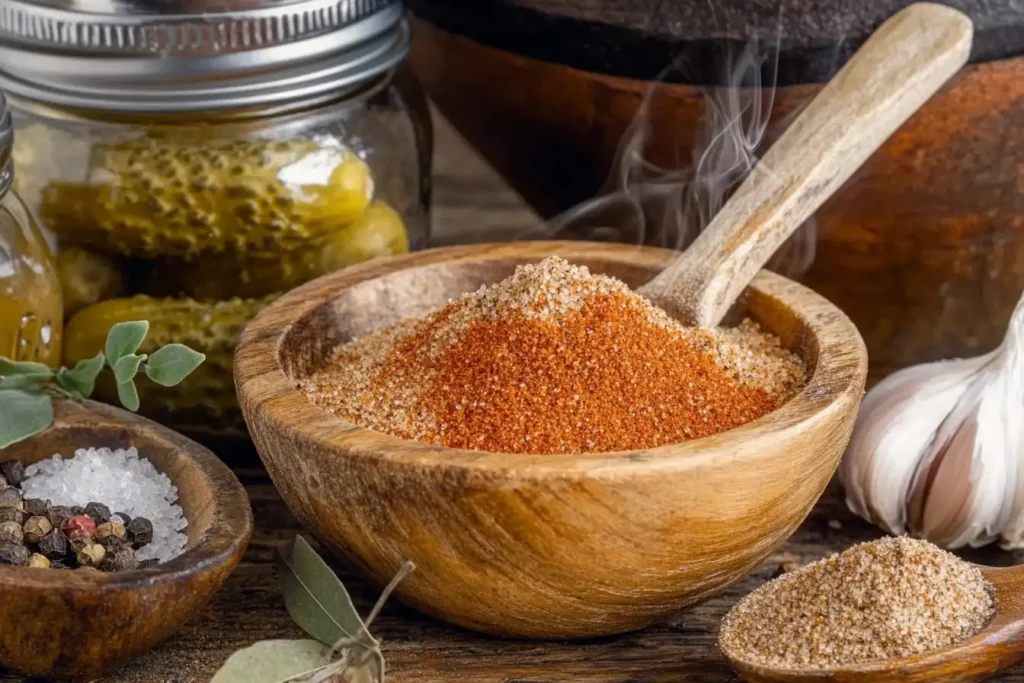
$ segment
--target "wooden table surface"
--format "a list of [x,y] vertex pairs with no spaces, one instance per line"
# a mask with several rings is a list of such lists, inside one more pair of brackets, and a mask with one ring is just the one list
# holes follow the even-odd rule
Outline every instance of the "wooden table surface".
[[[840,488],[834,483],[796,534],[748,578],[716,598],[683,612],[663,625],[637,633],[581,643],[526,642],[491,639],[425,618],[393,602],[386,607],[372,630],[382,639],[390,683],[464,682],[469,683],[531,683],[574,681],[621,683],[647,681],[737,681],[715,647],[717,624],[732,603],[791,563],[806,563],[880,535],[876,530],[852,516],[844,505]],[[273,562],[275,546],[301,530],[252,453],[223,453],[250,494],[257,530],[244,560],[206,610],[168,642],[115,674],[101,679],[101,683],[198,683],[207,681],[231,653],[260,639],[305,637],[286,615]],[[438,124],[434,219],[436,242],[509,239],[538,222],[517,196],[443,123]],[[333,563],[364,615],[377,596],[343,566]],[[1002,565],[1024,560],[1024,555],[988,550],[970,555],[973,561]],[[1023,667],[992,680],[1024,682]],[[0,682],[7,683],[23,679],[0,673]]]

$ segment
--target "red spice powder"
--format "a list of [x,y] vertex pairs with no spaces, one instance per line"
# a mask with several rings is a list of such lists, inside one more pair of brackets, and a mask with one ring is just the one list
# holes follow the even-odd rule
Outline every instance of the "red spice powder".
[[[556,323],[514,315],[502,320],[473,322],[456,345],[442,356],[422,401],[435,414],[439,426],[426,437],[447,446],[510,453],[563,453],[596,452],[647,448],[715,434],[754,420],[772,410],[777,402],[762,389],[735,383],[705,350],[667,329],[652,324],[641,310],[624,304],[623,295],[596,296],[583,308]],[[401,343],[392,362],[409,363],[420,357],[413,348],[419,339]]]
[[680,325],[620,282],[554,258],[537,265],[520,267],[509,279],[459,298],[424,319],[408,321],[345,344],[329,366],[300,385],[313,402],[357,424],[400,437],[453,447],[508,453],[581,453],[649,448],[715,434],[759,418],[787,400],[804,378],[799,360],[751,322],[734,329],[701,330]]

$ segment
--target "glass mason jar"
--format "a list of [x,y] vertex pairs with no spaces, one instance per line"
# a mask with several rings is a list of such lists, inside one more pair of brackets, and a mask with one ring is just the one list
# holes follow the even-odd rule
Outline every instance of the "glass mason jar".
[[61,350],[62,313],[60,285],[48,245],[33,216],[11,186],[14,176],[12,153],[13,134],[10,114],[4,97],[0,93],[0,355],[14,360],[41,362],[51,366],[59,365]]
[[[409,49],[409,34],[401,3],[394,0],[222,0],[214,13],[202,11],[201,3],[163,0],[153,3],[106,3],[87,6],[68,0],[21,0],[10,9],[18,19],[0,23],[0,87],[7,89],[18,134],[14,154],[18,168],[17,189],[61,246],[58,261],[65,288],[65,364],[95,354],[109,325],[127,319],[149,319],[151,345],[180,341],[208,354],[206,364],[177,389],[141,385],[142,411],[186,432],[230,435],[245,433],[231,378],[231,353],[244,323],[272,298],[310,279],[357,262],[424,246],[428,240],[431,132],[425,97],[401,64]],[[100,387],[99,396],[116,400],[115,387]]]

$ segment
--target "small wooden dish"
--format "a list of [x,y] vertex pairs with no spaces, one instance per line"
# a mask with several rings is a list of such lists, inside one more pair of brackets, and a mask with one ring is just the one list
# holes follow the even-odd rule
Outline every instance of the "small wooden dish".
[[779,276],[762,272],[747,291],[741,306],[805,358],[811,378],[803,391],[779,410],[749,425],[708,438],[648,450],[582,455],[515,455],[451,449],[398,439],[358,427],[309,403],[295,382],[323,364],[339,343],[411,316],[421,316],[458,295],[510,275],[515,266],[555,254],[638,287],[679,255],[669,250],[579,242],[538,242],[447,248],[370,262],[318,279],[282,297],[249,324],[235,353],[236,387],[251,434],[278,490],[302,523],[329,547],[363,568],[375,580],[384,584],[407,558],[419,568],[397,588],[401,599],[426,613],[469,628],[500,635],[568,638],[598,636],[640,628],[720,591],[746,574],[787,538],[808,513],[829,480],[848,441],[868,368],[864,343],[847,317],[817,294]]
[[144,569],[110,574],[77,571],[0,566],[0,665],[25,674],[63,680],[89,680],[123,664],[168,638],[207,603],[241,559],[254,529],[247,494],[230,470],[211,452],[179,434],[126,411],[98,403],[57,402],[55,424],[45,432],[1,451],[0,460],[17,459],[29,465],[58,453],[70,458],[76,449],[92,447],[126,448],[134,446],[178,487],[180,504],[189,522],[187,551],[172,561]]

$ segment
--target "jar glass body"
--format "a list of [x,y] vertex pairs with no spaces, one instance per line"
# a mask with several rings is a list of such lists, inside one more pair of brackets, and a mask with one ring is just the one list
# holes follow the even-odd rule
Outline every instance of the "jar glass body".
[[[15,128],[16,187],[60,245],[59,264],[65,285],[92,277],[106,286],[82,285],[66,297],[65,363],[95,354],[109,325],[124,319],[149,319],[152,343],[184,342],[207,354],[206,369],[173,390],[153,387],[147,412],[147,387],[141,387],[143,411],[176,427],[200,426],[205,431],[233,433],[243,429],[231,382],[230,355],[243,324],[270,299],[311,279],[361,261],[423,247],[428,240],[431,137],[428,110],[417,84],[400,71],[321,102],[300,102],[270,110],[232,111],[214,114],[120,114],[103,111],[70,111],[11,97]],[[175,415],[187,416],[187,426]]]
[[61,349],[62,309],[60,284],[49,247],[32,214],[14,191],[8,191],[0,200],[0,355],[16,360],[41,362],[51,366],[59,365]]

